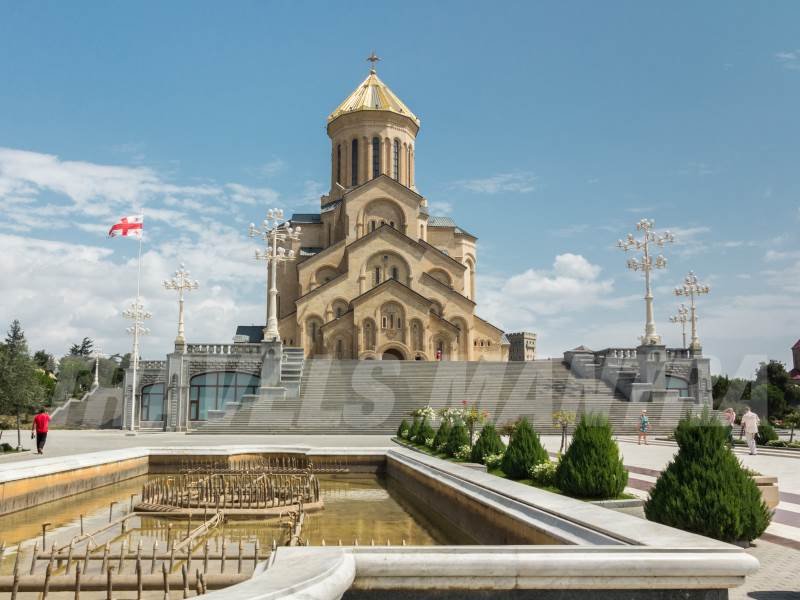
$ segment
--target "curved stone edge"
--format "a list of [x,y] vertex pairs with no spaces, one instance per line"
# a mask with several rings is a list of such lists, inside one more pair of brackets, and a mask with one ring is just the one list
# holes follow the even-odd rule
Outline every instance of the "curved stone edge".
[[203,597],[213,600],[270,600],[279,598],[297,600],[332,600],[340,598],[352,586],[356,572],[355,561],[352,554],[340,548],[278,548],[271,557],[268,568],[255,575],[248,581],[204,595]]
[[270,566],[246,582],[206,595],[213,600],[272,600],[278,598],[298,600],[337,600],[348,590],[453,590],[458,589],[481,590],[542,589],[558,590],[627,589],[712,589],[731,588],[743,584],[745,576],[758,570],[758,560],[742,552],[735,556],[726,552],[694,551],[629,547],[565,547],[561,548],[521,546],[507,547],[407,547],[386,548],[354,547],[328,548],[279,548],[270,560]]

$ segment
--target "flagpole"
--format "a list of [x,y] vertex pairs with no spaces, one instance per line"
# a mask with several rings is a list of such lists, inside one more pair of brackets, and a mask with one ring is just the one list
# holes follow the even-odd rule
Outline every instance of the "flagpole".
[[[141,326],[139,318],[134,321],[133,348],[133,374],[132,397],[130,429],[130,433],[135,433],[136,397],[137,385],[137,375],[139,359],[139,330]],[[144,215],[142,211],[142,228],[140,231],[138,247],[137,284],[137,289],[135,302],[137,311],[141,310],[140,295],[141,260],[143,236],[143,219]]]

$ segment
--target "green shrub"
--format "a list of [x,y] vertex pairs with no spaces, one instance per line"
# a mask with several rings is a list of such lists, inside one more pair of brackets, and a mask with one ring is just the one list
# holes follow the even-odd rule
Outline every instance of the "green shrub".
[[529,477],[540,486],[554,486],[558,463],[549,460],[532,466],[529,471]]
[[788,442],[784,440],[777,439],[775,440],[769,440],[765,445],[769,447],[788,447]]
[[407,421],[403,419],[400,424],[397,431],[397,437],[402,439],[407,438],[410,427]]
[[469,434],[466,426],[461,423],[457,423],[450,429],[445,447],[445,452],[451,456],[455,456],[460,449],[465,445],[470,446]]
[[645,505],[645,515],[650,520],[728,542],[749,541],[759,537],[769,525],[771,515],[754,481],[726,446],[727,430],[705,409],[702,415],[696,417],[688,416],[680,421],[676,430],[676,438],[679,448],[678,453],[656,482]]
[[8,443],[4,442],[0,444],[0,451],[5,452],[10,452],[14,451],[14,448]]
[[505,451],[505,447],[494,425],[490,423],[484,426],[476,442],[471,451],[471,460],[472,462],[485,464],[484,460],[487,455],[497,454],[501,454]]
[[457,451],[453,457],[461,461],[466,461],[470,459],[471,449],[469,445],[462,445]]
[[507,476],[513,479],[523,479],[528,477],[530,468],[534,465],[548,460],[548,454],[541,444],[539,437],[525,418],[517,422],[510,439],[509,445],[505,452],[502,464],[502,469]]
[[414,417],[413,421],[408,431],[407,439],[412,442],[413,442],[418,432],[421,425],[421,421],[418,417]]
[[444,420],[441,424],[434,438],[433,445],[433,449],[437,451],[441,452],[445,451],[447,441],[450,431],[452,427],[448,421]]
[[488,470],[492,470],[500,468],[502,464],[503,457],[503,453],[496,454],[490,454],[484,456],[484,463]]
[[780,439],[779,438],[772,425],[767,423],[763,423],[758,426],[758,432],[755,437],[757,445],[764,445],[771,441]]
[[581,498],[606,499],[618,497],[627,485],[628,475],[624,467],[617,444],[613,437],[612,429],[606,416],[598,414],[584,414],[574,432],[572,442],[564,455],[558,467],[555,482],[557,487],[567,495]]
[[800,441],[792,441],[787,444],[787,447],[792,448],[800,448]]
[[421,423],[413,440],[416,443],[420,445],[426,445],[428,439],[432,439],[435,437],[435,433],[427,418],[423,418]]

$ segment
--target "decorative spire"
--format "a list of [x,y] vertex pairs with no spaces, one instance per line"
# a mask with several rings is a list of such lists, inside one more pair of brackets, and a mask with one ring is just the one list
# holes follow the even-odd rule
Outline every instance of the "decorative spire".
[[376,66],[377,62],[381,61],[382,59],[376,55],[375,51],[373,50],[370,56],[366,60],[371,62],[370,73],[375,74],[376,72]]

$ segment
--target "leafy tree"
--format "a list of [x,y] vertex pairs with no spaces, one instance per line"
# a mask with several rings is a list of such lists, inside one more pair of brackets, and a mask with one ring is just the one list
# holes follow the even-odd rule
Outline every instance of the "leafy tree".
[[13,415],[17,426],[17,445],[21,445],[20,423],[22,418],[34,409],[34,405],[43,403],[46,399],[46,391],[39,378],[41,374],[36,365],[29,355],[27,346],[21,326],[18,320],[13,320],[4,344],[0,348],[0,414]]
[[480,435],[472,448],[470,461],[483,464],[486,456],[494,454],[501,454],[505,451],[505,447],[493,423],[487,423],[482,429]]
[[796,383],[792,383],[787,386],[784,395],[787,405],[787,407],[793,410],[797,410],[800,406],[800,385],[794,384]]
[[33,358],[34,361],[38,367],[48,373],[55,373],[55,361],[54,357],[43,349],[42,349],[35,352]]
[[121,385],[124,379],[125,370],[129,368],[131,360],[131,353],[126,353],[121,359],[119,366],[114,369],[111,380],[111,385],[114,386]]
[[468,428],[463,423],[459,422],[452,426],[449,432],[445,448],[446,453],[451,456],[455,456],[460,451],[463,446],[468,446],[470,445]]
[[714,410],[719,409],[725,399],[730,387],[731,379],[726,375],[722,376],[712,376],[712,390],[713,406]]
[[549,460],[548,455],[541,443],[538,435],[533,429],[527,419],[523,417],[517,423],[510,438],[509,445],[504,455],[502,463],[502,470],[509,477],[513,479],[523,479],[527,477],[531,466]]
[[768,415],[777,418],[781,417],[786,410],[786,401],[784,393],[777,385],[770,383],[758,384],[753,388],[751,402],[756,410],[764,415]]
[[789,442],[791,443],[793,440],[794,432],[795,428],[800,427],[800,410],[793,410],[784,416],[783,424],[790,427],[790,435]]
[[599,414],[584,414],[575,430],[572,442],[559,463],[555,478],[556,486],[568,495],[581,498],[604,499],[616,498],[623,492],[628,480],[628,475],[623,464],[617,443],[613,438],[613,431],[606,416]]
[[78,344],[74,344],[70,347],[69,354],[72,356],[80,356],[87,357],[91,355],[94,345],[93,340],[85,336],[82,341]]
[[575,423],[576,417],[576,412],[560,410],[553,413],[553,422],[560,427],[561,437],[559,452],[560,453],[566,450],[568,429],[571,424]]
[[728,542],[757,539],[769,525],[771,514],[751,476],[744,471],[734,454],[727,449],[727,431],[707,409],[698,418],[688,415],[680,421],[675,431],[675,437],[679,447],[678,453],[659,477],[645,505],[645,515],[650,520]]

